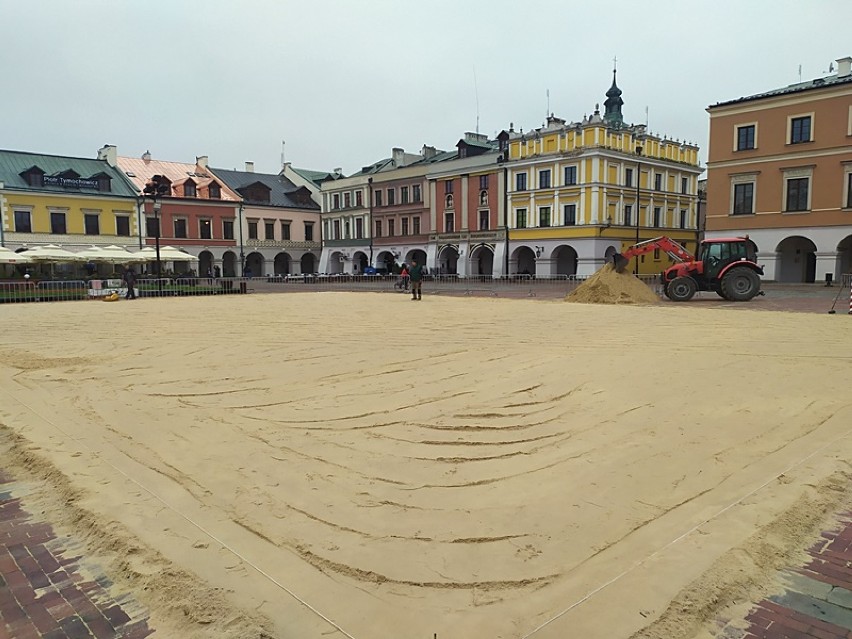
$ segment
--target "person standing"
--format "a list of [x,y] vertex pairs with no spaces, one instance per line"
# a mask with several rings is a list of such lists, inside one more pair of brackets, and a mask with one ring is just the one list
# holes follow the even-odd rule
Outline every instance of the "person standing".
[[412,296],[411,300],[418,300],[422,299],[422,287],[423,267],[417,263],[417,259],[413,259],[411,267],[409,270],[408,274],[410,281]]
[[135,287],[136,281],[136,276],[132,266],[128,266],[124,273],[123,279],[126,286],[127,287],[126,298],[131,300],[136,299]]

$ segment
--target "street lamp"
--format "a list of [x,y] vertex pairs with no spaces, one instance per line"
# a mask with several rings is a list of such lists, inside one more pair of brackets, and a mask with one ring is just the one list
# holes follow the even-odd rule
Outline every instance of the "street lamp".
[[[637,144],[635,148],[637,156],[637,170],[636,193],[636,233],[635,242],[637,245],[640,241],[640,223],[641,215],[640,194],[641,172],[641,159],[643,151],[643,147],[641,144]],[[636,261],[634,267],[634,274],[639,274],[639,256],[636,256]],[[638,135],[636,140],[639,141]]]
[[159,291],[162,295],[161,263],[160,254],[160,239],[161,233],[160,224],[161,198],[165,195],[170,192],[170,185],[168,179],[161,175],[154,175],[146,184],[143,190],[144,196],[152,198],[153,203],[152,207],[155,215],[155,238],[156,260],[156,274]]

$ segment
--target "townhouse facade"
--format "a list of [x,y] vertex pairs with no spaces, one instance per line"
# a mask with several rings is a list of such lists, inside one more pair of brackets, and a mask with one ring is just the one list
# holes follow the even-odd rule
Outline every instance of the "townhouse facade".
[[348,177],[336,177],[332,179],[324,178],[320,191],[323,243],[319,271],[323,273],[332,273],[363,274],[368,266],[372,265],[372,239],[370,233],[370,175],[379,168],[370,166]]
[[[526,133],[508,130],[507,187],[509,240],[507,273],[542,276],[567,275],[589,276],[600,268],[615,254],[636,243],[665,234],[695,252],[699,238],[698,201],[698,178],[701,172],[696,145],[649,133],[644,124],[625,124],[622,113],[623,102],[614,73],[602,116],[597,105],[592,115],[572,124],[551,114],[543,127]],[[632,266],[635,273],[658,273],[672,263],[666,254],[657,251],[642,257]]]
[[457,144],[451,158],[432,165],[426,175],[430,202],[429,212],[431,232],[428,242],[435,252],[430,261],[437,273],[456,275],[461,277],[480,276],[501,277],[505,272],[506,241],[508,237],[505,220],[505,170],[499,165],[505,148],[500,149],[499,144],[505,144],[506,136],[502,137],[502,142],[488,140],[486,135],[468,132]]
[[240,197],[237,219],[237,242],[239,247],[240,263],[245,264],[245,272],[253,275],[280,276],[316,273],[322,246],[320,231],[320,207],[313,199],[310,189],[306,186],[298,186],[282,174],[255,173],[253,162],[246,162],[244,171],[212,168],[211,173]]
[[[55,244],[72,252],[92,246],[118,245],[131,250],[140,248],[137,209],[137,192],[121,171],[103,159],[81,158],[11,151],[0,151],[0,246],[20,251],[36,245]],[[58,265],[60,273],[66,267]]]
[[218,266],[225,277],[243,275],[243,266],[238,256],[237,219],[241,197],[214,175],[208,167],[208,156],[197,157],[195,164],[157,160],[147,152],[140,158],[118,156],[116,146],[108,145],[99,150],[99,156],[119,168],[141,194],[154,175],[162,176],[169,191],[159,199],[160,211],[155,211],[152,198],[140,198],[139,209],[143,244],[154,247],[158,232],[160,246],[174,246],[197,259],[197,265],[189,261],[167,263],[165,268],[176,273],[195,271],[199,274],[213,273]]
[[707,237],[748,235],[757,247],[759,261],[764,264],[765,278],[785,282],[810,282],[837,277],[852,270],[852,56],[838,59],[836,73],[774,90],[716,104],[707,108],[710,118],[710,139],[707,184]]

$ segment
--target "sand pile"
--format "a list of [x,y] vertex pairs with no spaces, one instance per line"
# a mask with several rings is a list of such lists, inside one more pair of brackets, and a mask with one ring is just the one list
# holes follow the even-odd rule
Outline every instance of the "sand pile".
[[652,304],[660,301],[658,296],[643,282],[630,273],[618,273],[614,268],[613,264],[609,263],[565,297],[565,301],[581,303],[614,304]]

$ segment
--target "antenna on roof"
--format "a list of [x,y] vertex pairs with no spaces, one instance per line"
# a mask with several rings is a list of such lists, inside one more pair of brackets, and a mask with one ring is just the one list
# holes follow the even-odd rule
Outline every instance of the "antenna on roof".
[[549,89],[550,88],[546,89],[546,120],[550,115],[550,100]]
[[802,66],[803,65],[799,64],[798,69],[799,82],[801,83],[802,79]]
[[281,162],[282,170],[285,165],[285,142],[286,141],[282,140],[281,147]]
[[479,107],[478,90],[478,86],[476,74],[475,66],[474,64],[473,70],[475,90],[476,108],[476,128],[475,130],[478,135],[479,132]]

